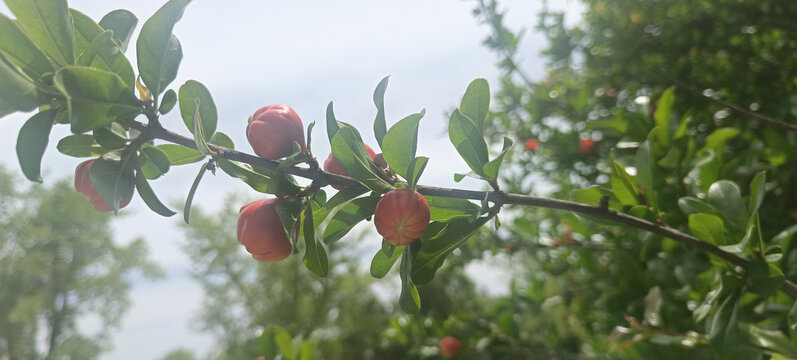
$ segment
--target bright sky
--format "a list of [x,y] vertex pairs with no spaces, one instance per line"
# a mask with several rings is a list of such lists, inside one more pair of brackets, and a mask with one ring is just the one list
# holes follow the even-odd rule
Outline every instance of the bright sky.
[[[474,2],[457,0],[365,1],[227,1],[194,1],[174,30],[183,46],[184,56],[177,79],[171,85],[175,90],[189,78],[203,82],[212,93],[220,115],[218,130],[230,135],[240,150],[251,152],[244,133],[246,118],[260,106],[276,103],[289,104],[307,122],[323,123],[326,104],[334,100],[337,119],[357,125],[368,144],[376,144],[371,129],[375,111],[371,96],[376,85],[386,74],[391,76],[385,99],[388,125],[425,107],[427,114],[421,124],[418,154],[432,157],[421,182],[425,184],[478,189],[483,184],[467,180],[455,185],[451,174],[468,170],[445,135],[445,113],[457,105],[470,80],[484,76],[495,89],[498,72],[494,65],[497,58],[480,44],[489,31],[471,15]],[[147,240],[154,259],[167,270],[168,278],[157,282],[136,282],[131,293],[134,305],[123,320],[122,328],[113,333],[114,349],[102,358],[123,360],[154,359],[177,347],[187,347],[203,355],[216,340],[191,328],[191,319],[199,307],[203,291],[188,276],[189,263],[179,246],[185,241],[175,225],[182,214],[167,219],[150,212],[139,198],[134,198],[124,217],[114,222],[117,237],[122,243],[141,236]],[[109,11],[120,8],[131,10],[139,17],[139,28],[163,1],[71,0],[69,5],[98,20]],[[249,187],[218,172],[216,177],[205,176],[194,202],[210,210],[232,190],[257,196]],[[184,199],[200,164],[173,167],[165,177],[152,183],[154,189],[164,200]],[[67,126],[54,129],[50,146],[44,158],[45,184],[74,175],[74,168],[82,159],[66,157],[53,148],[58,139],[68,134]],[[23,179],[14,155],[17,132],[29,114],[15,114],[0,120],[0,154],[0,161]],[[532,0],[504,0],[501,6],[510,10],[506,20],[512,27],[532,29],[540,3]],[[542,63],[536,56],[545,43],[537,34],[527,33],[522,44],[522,65],[535,79],[542,76]],[[322,162],[329,151],[324,125],[315,127],[313,151]],[[187,134],[177,109],[161,120],[166,127]],[[573,0],[556,6],[570,6],[571,19],[578,18]],[[135,44],[131,44],[127,56],[135,63]],[[477,266],[483,278],[487,267]],[[0,11],[10,14],[2,4]]]

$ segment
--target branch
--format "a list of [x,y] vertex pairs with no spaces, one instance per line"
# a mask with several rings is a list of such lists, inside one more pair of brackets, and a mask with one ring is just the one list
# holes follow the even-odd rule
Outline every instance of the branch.
[[[474,200],[479,201],[486,199],[499,206],[507,204],[529,206],[563,210],[591,216],[612,221],[666,237],[716,256],[735,265],[746,268],[750,264],[746,259],[724,251],[717,247],[676,229],[614,211],[599,205],[595,206],[577,202],[494,191],[480,191],[417,185],[417,191],[424,195]],[[286,173],[313,180],[321,186],[332,185],[365,189],[363,185],[351,178],[325,172],[318,168],[302,168],[293,166],[283,169]],[[196,149],[196,144],[194,140],[168,130],[157,124],[149,125],[134,121],[130,126],[153,137]],[[269,169],[276,169],[279,163],[241,152],[208,143],[211,150],[217,153],[219,157]],[[797,285],[786,280],[781,290],[797,299]]]
[[661,71],[653,70],[654,73],[691,94],[709,101],[739,113],[758,120],[766,124],[782,129],[790,131],[797,131],[797,126],[783,122],[760,113],[746,109],[746,108],[717,99],[709,96],[679,80],[672,77]]

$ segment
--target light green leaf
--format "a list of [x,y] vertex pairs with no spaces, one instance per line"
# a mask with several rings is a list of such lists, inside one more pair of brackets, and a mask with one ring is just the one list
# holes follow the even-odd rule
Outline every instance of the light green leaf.
[[177,96],[174,90],[170,89],[164,93],[158,111],[160,114],[165,115],[173,109],[177,102]]
[[112,11],[107,14],[100,20],[99,25],[106,30],[112,30],[114,35],[113,38],[123,53],[126,51],[135,28],[138,22],[138,18],[130,11],[122,9],[118,9]]
[[380,198],[375,196],[370,196],[352,200],[342,207],[332,218],[325,229],[323,238],[325,243],[329,244],[338,240],[344,236],[358,223],[373,215],[376,206]]
[[129,61],[124,55],[117,43],[112,40],[111,33],[107,31],[88,16],[74,9],[70,9],[70,13],[74,21],[75,52],[78,57],[78,65],[87,66],[101,70],[108,71],[117,74],[123,80],[126,85],[132,89],[135,85],[135,75],[132,67]]
[[447,223],[434,222],[430,224],[421,240],[421,247],[419,252],[414,258],[412,269],[412,278],[416,284],[424,285],[433,279],[436,272],[442,265],[445,257],[458,247],[491,218],[490,216],[484,216],[473,220],[466,218],[456,218]]
[[139,171],[146,179],[155,179],[163,175],[169,171],[170,167],[170,161],[166,154],[157,148],[152,146],[142,146],[138,159]]
[[489,163],[487,147],[480,130],[473,120],[460,113],[459,110],[454,110],[449,121],[449,138],[461,156],[473,171],[480,176],[487,177],[484,171],[484,165]]
[[504,137],[503,147],[501,153],[494,159],[490,161],[484,165],[484,173],[488,179],[497,180],[501,164],[503,159],[507,152],[511,149],[513,145],[513,141],[508,137]]
[[303,203],[301,198],[288,198],[280,201],[275,207],[275,209],[280,218],[284,230],[289,240],[295,245],[299,234],[299,223],[302,212],[302,207]]
[[430,207],[431,221],[446,222],[455,218],[470,217],[479,212],[479,206],[467,200],[461,199],[432,196],[424,196]]
[[135,181],[137,190],[139,195],[148,207],[156,213],[165,217],[170,217],[177,214],[164,205],[158,198],[150,186],[145,176],[139,171],[137,171]]
[[99,145],[107,149],[122,149],[127,143],[126,131],[123,126],[116,122],[112,122],[112,123],[103,127],[95,128],[93,131],[94,138]]
[[75,59],[73,38],[72,23],[66,0],[5,0],[6,5],[17,18],[17,20],[31,39],[35,43],[55,60],[59,65],[67,65],[74,64]]
[[56,147],[59,152],[66,155],[74,157],[99,157],[110,150],[105,149],[95,142],[93,135],[83,134],[78,135],[70,135],[60,140]]
[[185,203],[184,210],[184,220],[186,224],[189,224],[191,206],[199,184],[204,174],[207,170],[208,162],[203,163],[190,189]]
[[316,238],[314,228],[313,213],[310,207],[307,207],[305,211],[303,227],[303,231],[306,249],[304,254],[303,261],[308,270],[321,277],[327,276],[329,267],[328,262],[328,256],[324,245]]
[[405,246],[398,246],[394,248],[394,249],[390,257],[381,250],[377,251],[372,260],[370,267],[370,271],[371,275],[375,278],[380,279],[387,275],[387,274],[397,260],[402,254],[404,250]]
[[620,163],[614,160],[613,151],[610,154],[610,162],[612,167],[611,184],[612,191],[618,200],[624,205],[639,205],[637,194],[637,191],[634,182]]
[[6,63],[0,55],[0,103],[3,107],[0,111],[5,114],[15,111],[31,111],[48,101],[44,94],[39,92],[35,83],[29,78],[23,75],[13,67]]
[[475,124],[480,134],[489,111],[490,99],[490,91],[488,81],[482,78],[479,78],[472,81],[469,85],[464,95],[460,105],[459,110],[464,116],[472,120]]
[[651,152],[649,140],[644,141],[637,150],[635,161],[635,166],[637,170],[637,174],[636,177],[637,183],[644,193],[645,197],[650,205],[655,209],[658,209],[658,193],[653,179],[657,179],[654,167],[655,163]]
[[381,171],[373,162],[366,150],[356,130],[347,126],[341,128],[333,138],[331,142],[332,151],[334,156],[350,176],[361,183],[368,188],[379,193],[386,193],[394,188],[382,179],[377,173]]
[[411,251],[402,251],[402,261],[400,267],[400,276],[402,285],[399,302],[402,310],[407,313],[412,314],[418,313],[420,309],[420,299],[418,291],[412,279],[412,266],[414,258]]
[[297,185],[286,178],[281,174],[268,170],[260,168],[255,169],[248,164],[223,159],[218,161],[218,164],[223,171],[232,177],[242,180],[255,190],[264,193],[288,195],[294,195],[302,189]]
[[53,66],[44,54],[22,31],[17,23],[0,12],[0,34],[4,34],[0,38],[0,52],[14,65],[19,67],[32,79],[41,79],[44,74],[53,72]]
[[763,201],[766,191],[766,172],[762,171],[754,177],[750,185],[750,197],[748,201],[748,212],[752,215],[756,214],[760,206]]
[[375,137],[379,145],[382,150],[383,139],[387,131],[385,116],[384,100],[384,96],[390,76],[387,76],[382,79],[375,89],[373,96],[373,100],[377,110],[377,114],[373,125]]
[[424,110],[419,113],[413,114],[406,117],[395,124],[388,130],[381,143],[384,159],[393,171],[409,181],[410,177],[409,170],[410,163],[415,159],[417,144],[419,123],[424,115]]
[[669,140],[670,122],[671,112],[674,101],[674,94],[675,88],[671,87],[665,91],[659,99],[657,105],[654,115],[655,125],[660,130],[656,132],[655,140],[659,143],[659,145],[665,148],[669,146]]
[[[193,132],[195,115],[198,112],[202,122],[202,127],[206,136],[212,136],[216,130],[218,118],[217,108],[209,91],[202,83],[194,80],[189,80],[179,88],[179,105],[181,114],[186,127]],[[197,106],[196,98],[199,101]]]
[[180,145],[172,144],[162,144],[155,147],[166,155],[169,161],[170,165],[181,165],[193,163],[200,161],[206,156],[197,150]]
[[724,226],[722,220],[718,217],[713,215],[702,213],[690,214],[688,219],[689,227],[693,235],[706,242],[713,245],[728,245],[725,238],[724,231]]
[[711,185],[708,192],[708,200],[727,222],[727,223],[734,231],[741,232],[744,230],[748,222],[750,215],[747,210],[742,201],[740,189],[734,182],[727,180],[719,180]]

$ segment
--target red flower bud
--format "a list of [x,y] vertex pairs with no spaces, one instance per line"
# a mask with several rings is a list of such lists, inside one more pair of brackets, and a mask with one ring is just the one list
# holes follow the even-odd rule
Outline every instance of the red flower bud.
[[439,343],[439,347],[444,357],[449,358],[454,356],[461,349],[462,345],[461,341],[455,337],[447,336],[441,339]]
[[255,153],[263,159],[275,160],[293,154],[292,142],[297,141],[302,151],[306,151],[303,124],[297,113],[286,105],[276,104],[260,108],[249,118],[246,132],[247,138]]
[[594,144],[592,139],[582,139],[581,141],[580,139],[578,151],[581,154],[590,154],[594,152]]
[[[91,182],[89,171],[90,167],[96,159],[92,159],[83,162],[76,167],[74,185],[76,190],[89,198],[90,202],[95,209],[100,212],[109,212],[113,210],[110,206],[99,193]],[[131,201],[134,191],[134,185],[131,185],[129,192],[121,201],[119,205],[119,209],[126,207]]]
[[535,150],[538,146],[539,145],[539,141],[535,139],[530,139],[525,142],[525,148],[530,151],[531,151]]
[[281,199],[274,198],[255,201],[241,207],[237,225],[237,239],[255,259],[265,262],[275,262],[284,259],[290,255],[292,250],[291,243],[288,239],[279,216],[275,208]]
[[374,222],[377,231],[389,243],[395,246],[411,244],[422,236],[429,224],[430,218],[430,209],[428,203],[422,195],[413,190],[407,189],[397,189],[389,192],[382,197],[376,207],[374,215]]

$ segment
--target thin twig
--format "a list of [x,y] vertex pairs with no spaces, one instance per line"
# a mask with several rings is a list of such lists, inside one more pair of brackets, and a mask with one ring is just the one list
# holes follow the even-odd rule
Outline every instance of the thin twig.
[[[669,238],[723,259],[734,265],[744,267],[749,266],[749,261],[690,235],[673,228],[655,223],[611,210],[599,204],[595,206],[577,202],[494,191],[480,191],[419,185],[416,190],[423,195],[481,201],[485,199],[495,204],[494,208],[498,208],[502,205],[508,204],[539,207],[569,211],[608,220]],[[320,185],[325,184],[365,189],[363,185],[351,178],[329,173],[317,168],[303,168],[292,166],[284,169],[286,173],[317,181]],[[241,152],[208,143],[211,150],[218,153],[219,157],[269,169],[276,169],[279,163]],[[196,149],[196,142],[192,139],[175,133],[157,125],[147,125],[134,121],[131,126],[143,132],[147,131],[153,137]],[[797,299],[797,285],[786,280],[781,290]]]
[[774,126],[786,130],[793,131],[797,131],[797,125],[792,125],[757,112],[749,110],[743,107],[720,100],[709,96],[679,80],[672,77],[660,71],[652,70],[655,74],[666,79],[666,80],[691,94],[699,97],[739,113],[758,120],[768,125]]

